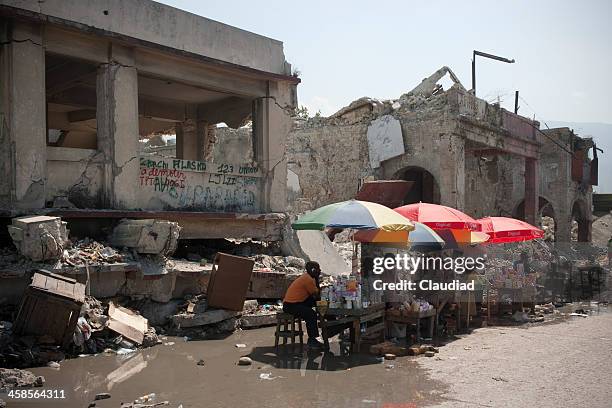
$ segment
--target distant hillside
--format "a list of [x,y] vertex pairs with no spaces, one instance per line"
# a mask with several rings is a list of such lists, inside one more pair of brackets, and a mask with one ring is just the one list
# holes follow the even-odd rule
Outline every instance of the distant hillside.
[[[604,150],[604,153],[598,152],[599,164],[599,186],[595,187],[595,191],[599,193],[612,193],[612,124],[600,123],[585,123],[575,122],[547,121],[548,127],[568,127],[574,130],[576,134],[582,137],[593,137],[596,143],[598,148]],[[541,128],[546,128],[542,122]]]

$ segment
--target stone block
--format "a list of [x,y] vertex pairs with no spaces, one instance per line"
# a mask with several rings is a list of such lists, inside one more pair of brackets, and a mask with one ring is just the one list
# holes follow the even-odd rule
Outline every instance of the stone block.
[[68,239],[68,231],[66,227],[66,222],[61,221],[60,217],[40,216],[26,216],[12,219],[12,225],[8,226],[9,233],[18,251],[24,256],[34,261],[56,260],[62,256],[64,247]]
[[169,255],[173,253],[176,249],[181,228],[178,223],[165,220],[147,219],[138,220],[124,219],[114,229],[110,239],[112,245],[118,247],[124,247],[133,248],[136,252],[146,254],[158,254]]
[[176,327],[185,328],[208,325],[216,323],[238,316],[240,312],[231,311],[222,309],[216,309],[214,310],[209,310],[203,313],[196,314],[182,313],[172,316],[172,322]]
[[264,314],[244,314],[240,319],[240,327],[245,328],[254,328],[259,327],[270,326],[275,325],[277,321],[276,317],[276,313],[268,313]]

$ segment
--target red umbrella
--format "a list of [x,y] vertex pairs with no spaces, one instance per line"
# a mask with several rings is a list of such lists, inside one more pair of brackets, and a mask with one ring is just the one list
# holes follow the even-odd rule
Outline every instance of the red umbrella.
[[525,241],[543,237],[544,231],[532,225],[520,220],[504,217],[486,217],[478,220],[478,221],[482,226],[482,232],[489,234],[490,238],[487,242],[490,243],[503,243]]
[[434,230],[449,229],[461,230],[465,229],[473,231],[480,231],[481,227],[480,223],[466,214],[453,208],[445,206],[421,202],[400,207],[393,209],[397,212],[412,221],[417,221],[427,225]]

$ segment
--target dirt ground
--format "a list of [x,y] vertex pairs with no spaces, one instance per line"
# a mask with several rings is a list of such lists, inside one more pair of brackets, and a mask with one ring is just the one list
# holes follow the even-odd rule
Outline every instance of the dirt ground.
[[[145,394],[156,393],[156,402],[169,401],[169,407],[313,407],[410,408],[428,406],[453,407],[611,407],[612,396],[609,381],[612,375],[612,312],[586,318],[572,317],[569,321],[530,327],[494,327],[482,328],[442,347],[436,357],[402,357],[392,361],[383,361],[368,355],[340,357],[337,343],[332,346],[332,354],[301,355],[287,351],[277,358],[273,348],[273,328],[237,332],[223,339],[202,341],[186,341],[182,338],[167,338],[164,345],[121,356],[113,355],[89,356],[62,362],[59,370],[46,367],[31,370],[47,379],[44,389],[65,390],[67,399],[18,402],[6,399],[8,407],[87,407],[97,393],[110,392],[111,399],[96,401],[96,407],[119,407],[121,402],[131,401]],[[252,357],[253,365],[245,367],[235,365],[238,359],[246,355]],[[246,344],[245,348],[235,347],[240,343]],[[196,364],[203,359],[204,365]]]
[[604,308],[599,315],[588,317],[572,317],[566,321],[529,327],[492,327],[477,329],[471,334],[449,344],[441,349],[438,359],[419,359],[419,366],[428,369],[429,379],[446,383],[448,387],[442,396],[446,401],[434,405],[441,407],[576,407],[607,408],[612,407],[612,390],[610,383],[612,370],[612,313],[606,313]]

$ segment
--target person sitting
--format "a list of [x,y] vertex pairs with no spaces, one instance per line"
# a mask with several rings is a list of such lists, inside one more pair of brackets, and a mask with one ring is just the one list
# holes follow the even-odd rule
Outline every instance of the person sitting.
[[305,266],[306,272],[292,282],[287,291],[283,300],[283,311],[303,319],[306,323],[308,338],[307,343],[309,347],[318,348],[323,347],[323,344],[316,339],[319,335],[317,320],[317,314],[313,309],[319,296],[319,278],[321,271],[318,262],[308,261]]

